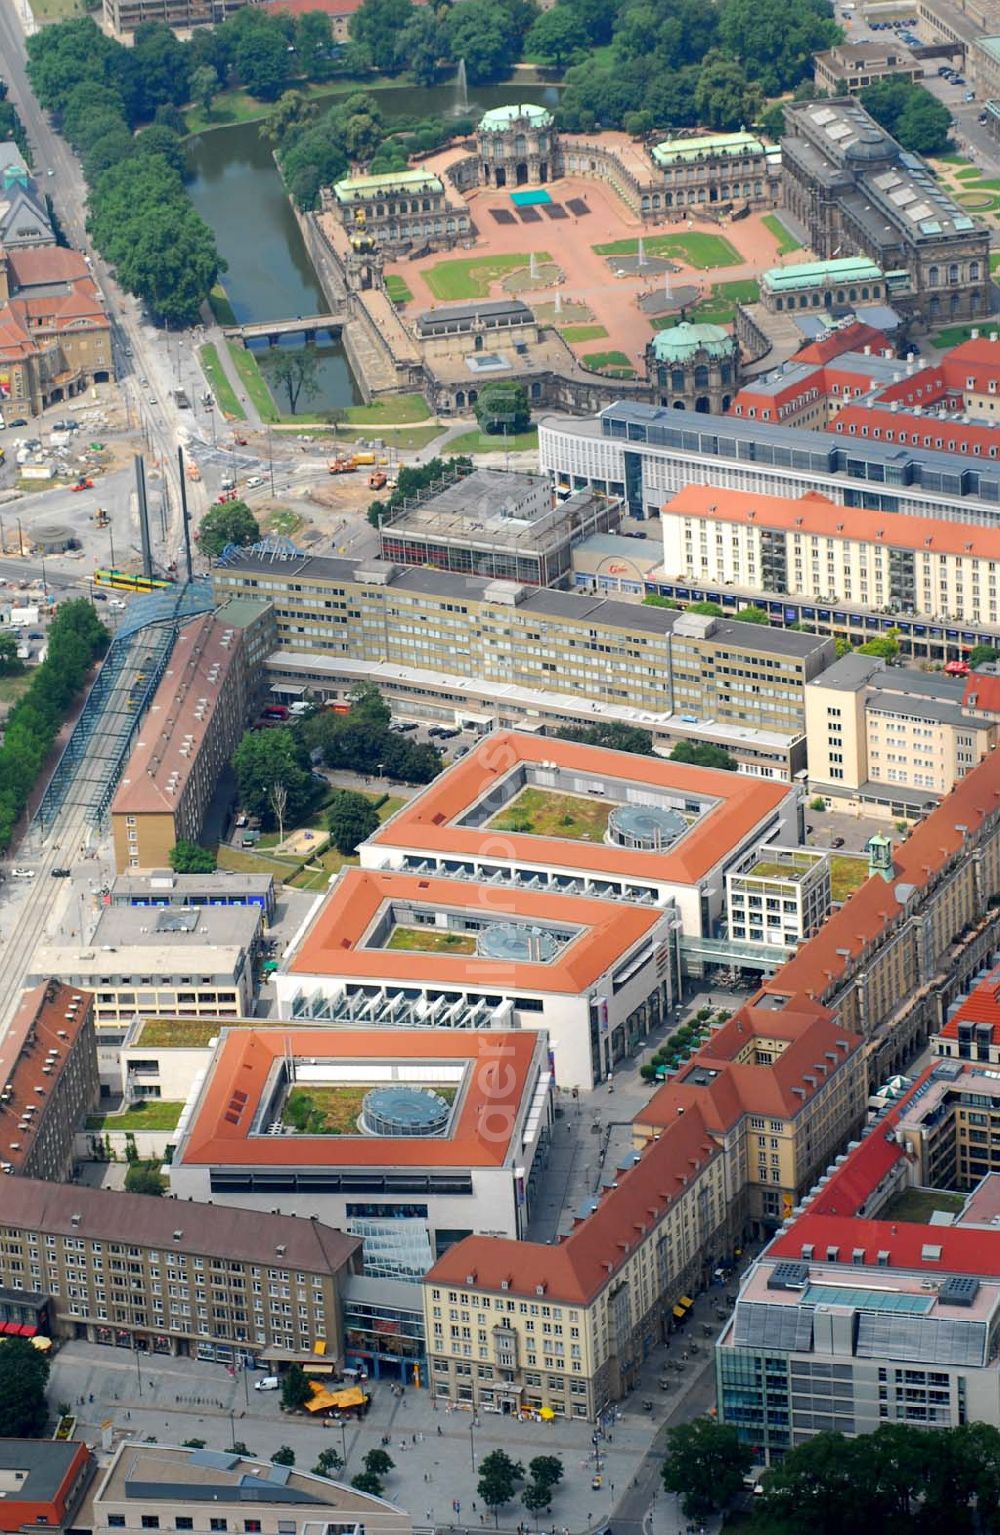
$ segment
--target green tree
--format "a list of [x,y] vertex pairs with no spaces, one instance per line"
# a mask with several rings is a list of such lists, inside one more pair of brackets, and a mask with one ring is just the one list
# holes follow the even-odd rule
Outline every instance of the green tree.
[[211,507],[202,520],[198,529],[198,543],[201,553],[211,559],[217,558],[228,545],[232,544],[242,548],[248,547],[258,542],[262,535],[255,517],[246,503],[240,499]]
[[296,1363],[291,1363],[283,1376],[281,1383],[281,1406],[288,1411],[300,1411],[312,1396],[309,1380],[302,1366]]
[[677,762],[729,771],[736,771],[737,765],[730,753],[723,748],[711,743],[685,741],[676,742],[670,754],[670,759]]
[[397,74],[406,67],[407,61],[403,39],[414,10],[412,0],[365,0],[350,20],[350,40],[361,53],[369,68],[375,67],[385,74]]
[[482,389],[474,407],[477,420],[482,430],[489,435],[513,435],[526,431],[530,424],[530,403],[527,390],[523,384],[512,380],[488,383]]
[[517,1483],[524,1479],[523,1466],[510,1458],[504,1450],[498,1449],[486,1455],[480,1462],[477,1488],[481,1501],[494,1513],[495,1521],[498,1528],[499,1510],[514,1497]]
[[209,64],[202,64],[192,71],[190,79],[191,98],[201,107],[206,118],[210,119],[215,98],[220,88],[220,81],[216,69]]
[[37,1438],[44,1434],[48,1419],[48,1410],[45,1393],[49,1370],[48,1358],[24,1339],[6,1338],[0,1342],[0,1438]]
[[289,1445],[283,1445],[270,1457],[273,1464],[291,1467],[295,1465],[296,1458],[294,1450]]
[[517,55],[518,41],[511,31],[502,7],[491,0],[460,0],[449,9],[447,31],[449,50],[454,60],[465,60],[469,84],[477,84],[502,79],[509,73]]
[[126,1173],[125,1184],[126,1191],[153,1197],[163,1197],[165,1191],[163,1178],[158,1162],[131,1160]]
[[551,1484],[530,1480],[524,1488],[522,1494],[522,1500],[528,1511],[536,1515],[536,1528],[538,1514],[550,1507],[552,1501],[553,1489]]
[[316,120],[319,111],[316,103],[301,90],[292,89],[284,92],[271,112],[259,128],[260,137],[275,145],[281,145],[293,134]]
[[328,814],[328,824],[335,847],[343,856],[353,856],[357,851],[358,847],[378,829],[379,817],[372,801],[365,795],[354,791],[341,790],[333,797]]
[[233,761],[242,805],[248,813],[259,815],[272,826],[277,819],[273,798],[275,787],[283,788],[287,796],[284,808],[284,818],[293,823],[309,806],[313,797],[313,783],[305,763],[305,752],[296,732],[288,728],[246,732],[237,748]]
[[762,112],[760,118],[760,125],[763,131],[772,141],[777,142],[784,136],[785,128],[784,104],[780,101],[770,102]]
[[17,658],[17,637],[9,632],[1,632],[0,637],[0,675],[5,676],[17,675],[24,671],[23,662]]
[[727,55],[739,61],[749,78],[758,83],[765,94],[773,96],[794,86],[810,70],[813,55],[830,47],[842,38],[843,32],[833,19],[831,6],[815,0],[723,0],[720,9],[719,40]]
[[308,398],[314,397],[319,391],[319,358],[315,345],[311,343],[293,350],[273,347],[266,357],[264,366],[272,386],[277,385],[286,391],[290,414],[295,415],[300,396],[304,394]]
[[540,1485],[553,1489],[562,1481],[564,1474],[564,1469],[562,1461],[557,1455],[543,1455],[533,1458],[528,1465],[528,1473],[531,1480]]
[[568,6],[563,4],[541,13],[533,23],[525,40],[526,51],[536,58],[543,66],[562,71],[587,45],[587,32],[583,19]]
[[951,118],[948,109],[921,86],[901,76],[889,76],[862,90],[860,97],[862,103],[875,119],[906,148],[924,155],[938,154],[948,149]]
[[205,874],[215,872],[217,865],[216,852],[186,839],[182,839],[169,851],[168,858],[171,868],[178,873],[188,873]]
[[719,603],[708,601],[700,601],[689,605],[687,611],[698,614],[715,617],[723,617],[723,610]]
[[[667,1491],[679,1494],[684,1515],[689,1519],[702,1520],[727,1508],[741,1490],[743,1478],[752,1463],[753,1455],[750,1447],[741,1443],[736,1429],[704,1417],[672,1427],[667,1434],[668,1455],[661,1472]],[[802,1521],[801,1529],[809,1528],[808,1522]]]
[[747,122],[754,120],[761,109],[763,101],[762,91],[756,80],[750,80],[741,64],[719,52],[711,52],[703,61],[694,95],[694,104],[700,119],[710,127],[722,130],[732,130]]
[[758,625],[768,625],[770,621],[769,616],[766,611],[758,606],[753,605],[740,609],[736,615],[738,621]]
[[387,502],[376,500],[370,504],[368,518],[373,527],[378,527],[381,520],[388,520],[406,501],[443,480],[464,476],[472,472],[472,460],[467,456],[459,456],[443,460],[438,456],[421,466],[404,466],[400,468],[395,489]]
[[407,23],[401,40],[408,63],[409,73],[417,85],[429,87],[437,83],[442,64],[447,63],[451,58],[447,32],[431,4],[417,7]]
[[381,1497],[384,1489],[382,1480],[372,1472],[362,1471],[354,1476],[351,1483],[352,1487],[372,1496]]
[[394,1469],[395,1464],[391,1457],[383,1448],[373,1448],[366,1453],[363,1459],[363,1465],[366,1472],[379,1478],[386,1476]]
[[968,653],[966,659],[969,666],[972,670],[988,665],[994,664],[1000,654],[994,647],[984,644],[976,644]]
[[[245,26],[235,48],[235,68],[246,90],[253,96],[264,101],[277,100],[289,79],[291,71],[287,40],[279,28],[263,24]],[[259,10],[247,13],[260,17],[262,22],[270,22],[272,18]]]
[[118,62],[118,74],[126,83],[133,121],[148,121],[154,118],[158,106],[165,104],[179,106],[189,99],[190,81],[189,50],[178,39],[170,26],[160,20],[140,23],[135,31],[132,46]]
[[318,1455],[316,1464],[313,1468],[313,1474],[328,1477],[342,1469],[345,1463],[339,1453],[331,1448],[324,1448]]
[[335,53],[330,15],[318,10],[299,15],[296,19],[295,40],[301,71],[310,81],[322,81],[329,78],[333,72]]
[[899,630],[892,629],[883,636],[877,636],[857,647],[857,653],[878,657],[888,660],[895,659],[899,653]]
[[616,723],[607,723],[588,726],[564,726],[555,731],[556,738],[644,755],[653,755],[652,734],[640,728]]

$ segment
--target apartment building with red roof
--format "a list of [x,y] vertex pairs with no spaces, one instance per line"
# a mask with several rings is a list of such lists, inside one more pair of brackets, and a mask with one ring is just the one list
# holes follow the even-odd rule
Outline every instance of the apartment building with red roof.
[[[833,1152],[861,1124],[867,1092],[861,1039],[842,1030],[828,1010],[803,999],[776,1011],[764,1005],[740,1009],[654,1098],[634,1122],[636,1153],[575,1217],[553,1245],[471,1237],[448,1250],[424,1278],[424,1307],[431,1389],[437,1397],[488,1410],[548,1407],[567,1416],[591,1417],[633,1387],[650,1343],[683,1325],[692,1297],[718,1266],[727,1264],[750,1230],[774,1228]],[[483,1347],[467,1351],[463,1341],[469,1328]]]
[[676,913],[635,903],[521,888],[506,888],[475,880],[428,878],[400,872],[347,868],[275,977],[280,1017],[342,1026],[390,1023],[397,1027],[520,1028],[546,1031],[559,1085],[587,1091],[611,1076],[616,1062],[630,1055],[671,1009],[677,994]]
[[112,377],[111,326],[100,295],[84,259],[78,252],[54,245],[0,250],[0,398],[35,414],[56,401],[71,398],[93,384]]
[[[974,1035],[967,1055],[942,1060],[927,1068],[906,1094],[873,1122],[805,1196],[744,1280],[733,1312],[716,1345],[719,1419],[738,1427],[741,1437],[769,1458],[827,1429],[858,1435],[890,1422],[944,1428],[1000,1418],[1000,1360],[995,1342],[1000,1328],[1000,1076],[976,1056]],[[996,969],[987,982],[995,1009]]]
[[23,992],[9,1027],[0,1042],[0,1192],[4,1177],[19,1176],[62,1182],[72,1173],[74,1138],[89,1111],[94,1109],[100,1096],[92,995],[52,979]]

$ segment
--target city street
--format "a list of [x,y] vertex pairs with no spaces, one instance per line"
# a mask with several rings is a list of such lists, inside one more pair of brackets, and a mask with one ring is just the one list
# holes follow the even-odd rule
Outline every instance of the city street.
[[[241,1440],[252,1453],[267,1459],[284,1443],[293,1447],[299,1466],[310,1469],[320,1449],[331,1448],[347,1458],[346,1480],[360,1470],[363,1456],[387,1435],[395,1469],[387,1478],[385,1495],[408,1509],[417,1528],[472,1530],[488,1522],[477,1494],[478,1466],[489,1451],[500,1447],[525,1465],[536,1454],[555,1454],[563,1460],[564,1479],[545,1525],[576,1532],[612,1526],[616,1535],[651,1535],[647,1511],[654,1509],[652,1535],[673,1535],[687,1526],[659,1479],[666,1427],[708,1410],[714,1396],[711,1340],[703,1336],[702,1319],[718,1327],[715,1307],[724,1298],[720,1289],[698,1301],[685,1335],[698,1345],[698,1355],[683,1363],[684,1339],[654,1348],[643,1370],[642,1381],[593,1445],[594,1424],[579,1419],[542,1424],[436,1406],[427,1390],[410,1388],[395,1396],[387,1382],[369,1382],[373,1406],[364,1422],[322,1424],[281,1411],[280,1393],[254,1391],[259,1374],[188,1359],[151,1357],[78,1342],[67,1343],[54,1358],[48,1393],[53,1404],[65,1402],[78,1417],[78,1432],[91,1443],[99,1443],[101,1424],[112,1421],[115,1441],[131,1437],[178,1444],[195,1437],[220,1450]],[[518,1499],[500,1512],[500,1528],[510,1530],[529,1517]],[[656,1383],[667,1372],[672,1389],[664,1394]],[[599,1473],[604,1484],[595,1491],[590,1481]],[[667,1360],[674,1358],[680,1369],[667,1371]],[[652,1401],[653,1412],[643,1410],[643,1400]]]

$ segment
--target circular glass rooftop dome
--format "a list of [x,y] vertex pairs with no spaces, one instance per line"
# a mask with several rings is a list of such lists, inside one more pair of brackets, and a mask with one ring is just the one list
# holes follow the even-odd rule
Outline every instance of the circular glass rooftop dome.
[[652,349],[655,360],[670,363],[688,361],[701,351],[712,357],[725,358],[732,355],[734,346],[733,338],[723,327],[708,323],[695,324],[686,320],[675,326],[659,331],[652,340]]
[[670,848],[687,829],[687,823],[682,815],[675,810],[640,804],[616,806],[611,812],[608,822],[607,839],[613,845],[639,850],[658,851]]
[[395,1138],[440,1136],[446,1130],[450,1115],[450,1105],[442,1096],[430,1089],[399,1085],[372,1089],[364,1096],[360,1121],[362,1131],[368,1135]]
[[847,146],[844,157],[853,162],[869,164],[895,158],[895,146],[890,138],[876,128],[872,127],[863,130],[854,141]]
[[541,928],[512,923],[497,922],[489,925],[477,937],[477,956],[516,962],[547,963],[554,958],[558,950],[558,945],[552,934]]
[[535,130],[550,127],[553,121],[552,113],[542,106],[531,104],[513,104],[492,109],[484,114],[479,123],[479,131],[483,133],[497,133],[509,130],[519,121],[525,122]]

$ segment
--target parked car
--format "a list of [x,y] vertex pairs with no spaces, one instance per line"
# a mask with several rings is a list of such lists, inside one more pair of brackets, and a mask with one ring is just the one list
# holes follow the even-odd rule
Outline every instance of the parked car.
[[254,1382],[254,1389],[258,1391],[273,1391],[279,1389],[279,1381],[277,1376],[270,1375]]
[[263,477],[256,475],[247,478],[246,484],[248,489],[254,489],[263,486],[264,482]]
[[15,418],[7,423],[8,428],[24,428],[28,426],[28,421],[24,418]]
[[835,849],[843,848],[845,840],[842,836],[837,836],[832,839],[831,843],[831,847]]
[[51,872],[52,877],[57,878],[67,878],[71,877],[71,870],[64,867],[54,867]]
[[11,871],[13,877],[24,879],[33,879],[36,871],[21,867],[14,867]]

